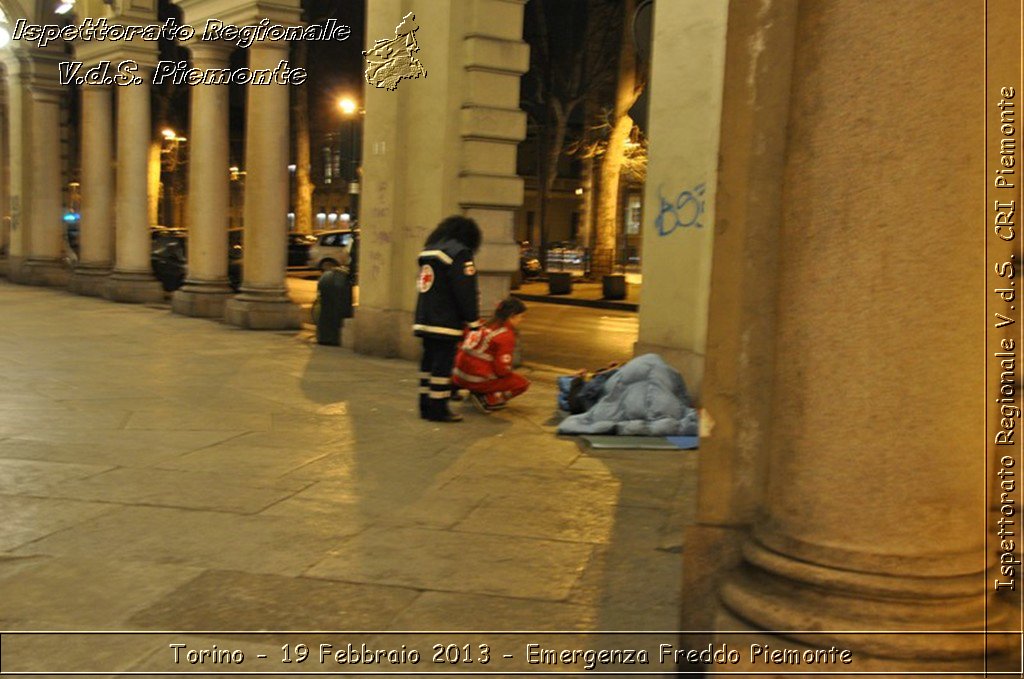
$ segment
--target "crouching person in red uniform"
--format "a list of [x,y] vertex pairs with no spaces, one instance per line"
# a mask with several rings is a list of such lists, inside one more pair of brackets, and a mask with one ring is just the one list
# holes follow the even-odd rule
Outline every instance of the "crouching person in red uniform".
[[525,392],[530,384],[528,380],[512,371],[512,362],[516,339],[516,331],[527,309],[521,300],[509,297],[499,304],[493,317],[482,328],[468,332],[458,351],[452,376],[453,384],[470,392],[470,398],[479,409],[488,412],[505,407],[508,400]]

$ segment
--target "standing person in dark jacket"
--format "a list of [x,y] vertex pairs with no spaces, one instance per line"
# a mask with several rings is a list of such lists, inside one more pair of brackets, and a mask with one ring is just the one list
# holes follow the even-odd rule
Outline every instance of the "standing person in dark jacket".
[[320,302],[320,313],[316,323],[318,344],[340,346],[342,325],[345,318],[351,318],[353,309],[352,287],[348,270],[344,267],[347,262],[347,253],[342,252],[342,259],[346,260],[340,267],[331,262],[325,263],[324,273],[318,282],[317,289]]
[[419,405],[421,418],[441,422],[457,422],[463,418],[449,410],[452,386],[451,377],[456,351],[465,330],[480,328],[478,284],[473,257],[481,243],[481,231],[474,220],[460,216],[451,216],[442,221],[427,238],[423,250],[419,255],[418,296],[413,331],[424,342],[420,371]]

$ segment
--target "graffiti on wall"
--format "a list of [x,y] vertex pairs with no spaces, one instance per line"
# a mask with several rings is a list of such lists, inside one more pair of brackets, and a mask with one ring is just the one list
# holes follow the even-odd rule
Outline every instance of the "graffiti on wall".
[[702,218],[705,211],[705,183],[699,183],[691,189],[681,191],[673,201],[666,200],[660,186],[658,192],[660,205],[658,214],[655,220],[655,225],[660,236],[666,236],[681,228],[693,227],[698,228],[703,228]]

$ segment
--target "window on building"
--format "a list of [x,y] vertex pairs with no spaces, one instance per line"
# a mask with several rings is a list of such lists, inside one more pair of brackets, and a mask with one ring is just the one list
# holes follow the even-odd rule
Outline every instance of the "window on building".
[[330,147],[324,146],[322,150],[323,166],[323,173],[324,183],[328,184],[332,183],[333,173],[333,168],[331,160],[332,160]]
[[625,233],[628,235],[636,235],[640,233],[642,205],[641,196],[637,193],[630,193],[627,200],[627,204],[625,214]]

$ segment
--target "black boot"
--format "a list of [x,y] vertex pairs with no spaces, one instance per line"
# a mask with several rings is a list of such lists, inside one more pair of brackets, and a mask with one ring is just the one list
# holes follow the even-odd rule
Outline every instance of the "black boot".
[[431,419],[430,400],[428,394],[419,394],[419,411],[421,419]]
[[448,399],[428,399],[430,400],[427,420],[441,422],[459,422],[463,419],[461,415],[451,412],[448,405]]

